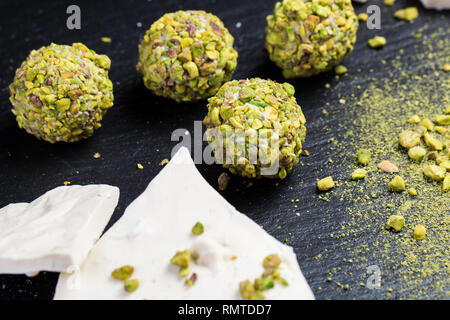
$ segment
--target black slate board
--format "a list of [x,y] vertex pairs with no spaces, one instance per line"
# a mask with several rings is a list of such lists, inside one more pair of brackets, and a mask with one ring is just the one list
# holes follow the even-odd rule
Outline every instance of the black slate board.
[[[238,66],[233,78],[238,79],[257,76],[283,82],[280,71],[270,62],[263,47],[264,39],[265,17],[272,11],[275,1],[210,0],[86,1],[78,1],[82,15],[82,30],[67,30],[66,25],[66,9],[73,1],[17,1],[0,3],[0,150],[0,207],[13,202],[30,201],[67,180],[74,184],[105,183],[120,187],[121,195],[118,207],[108,227],[120,217],[127,205],[141,193],[150,181],[161,169],[159,161],[170,156],[171,150],[176,143],[171,141],[170,133],[177,128],[185,128],[192,133],[194,121],[202,120],[206,112],[205,102],[180,104],[153,96],[143,85],[135,67],[138,57],[137,46],[149,25],[164,13],[182,9],[203,9],[220,17],[235,38],[235,46],[239,53]],[[309,79],[292,81],[296,88],[296,96],[308,120],[305,146],[311,153],[311,157],[302,159],[306,166],[298,166],[284,181],[263,180],[255,181],[253,188],[247,188],[245,179],[233,176],[228,189],[222,194],[239,210],[245,213],[281,241],[291,233],[290,243],[296,251],[301,268],[318,299],[373,299],[385,297],[386,290],[370,290],[356,287],[348,292],[324,283],[330,268],[342,265],[338,240],[326,237],[342,217],[331,214],[334,206],[343,204],[328,203],[318,200],[315,185],[317,177],[313,169],[328,161],[328,136],[321,129],[324,125],[332,126],[341,120],[331,114],[325,123],[317,123],[324,105],[324,85],[334,78],[332,71]],[[30,51],[52,42],[63,44],[82,42],[97,52],[108,54],[112,61],[110,76],[114,84],[115,104],[103,120],[103,127],[87,140],[74,144],[51,144],[38,140],[18,128],[10,109],[8,84],[13,80],[14,72]],[[404,46],[402,40],[411,38],[411,28],[407,25],[400,25],[379,1],[368,1],[382,7],[382,30],[377,32],[360,25],[355,51],[344,61],[350,73],[359,68],[369,69],[374,58],[379,59],[379,53],[366,47],[367,39],[379,33],[392,35],[391,52]],[[8,275],[0,275],[0,299],[52,299],[58,274],[43,273],[34,278]],[[428,22],[430,31],[442,24],[441,13],[423,10],[418,1],[396,0],[396,9],[412,3],[420,8],[421,19],[414,24],[415,29]],[[223,171],[219,165],[198,165],[199,170],[211,185],[217,188],[217,176]],[[337,254],[318,261],[313,259],[326,246],[335,248]],[[299,218],[293,214],[290,199],[301,198],[298,206]],[[99,40],[103,36],[111,37],[114,41],[107,45]],[[347,282],[346,274],[336,274],[336,281]],[[356,12],[363,12],[368,5],[355,4]],[[342,96],[346,93],[344,76],[340,88]],[[95,160],[92,155],[97,152],[101,153],[101,159]],[[144,170],[135,169],[138,162],[145,166]],[[395,288],[396,284],[385,278],[391,288]],[[331,169],[330,174],[339,174]],[[383,76],[374,72],[372,76]]]

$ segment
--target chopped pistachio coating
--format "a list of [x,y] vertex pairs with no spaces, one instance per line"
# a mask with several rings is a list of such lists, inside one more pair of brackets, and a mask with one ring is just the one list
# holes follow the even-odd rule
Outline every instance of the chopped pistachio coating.
[[444,179],[446,175],[446,169],[440,166],[434,165],[430,165],[430,166],[425,167],[423,171],[425,175],[426,176],[436,181],[440,181]]
[[299,157],[302,151],[302,144],[306,136],[305,119],[304,115],[294,96],[295,90],[293,86],[287,83],[281,84],[268,80],[253,78],[248,80],[231,81],[224,84],[216,95],[208,100],[208,113],[203,122],[207,128],[206,133],[207,140],[211,147],[218,162],[235,174],[250,178],[270,177],[283,179],[299,161]]
[[438,151],[443,150],[444,146],[444,144],[430,133],[425,133],[424,138],[426,145]]
[[438,115],[436,118],[435,122],[440,125],[450,125],[450,115]]
[[306,77],[330,70],[352,51],[356,38],[356,34],[358,27],[358,19],[355,13],[350,0],[285,0],[276,3],[273,13],[267,17],[266,36],[265,46],[272,61],[283,70],[284,78]]
[[400,232],[403,227],[405,223],[405,220],[403,216],[399,215],[392,215],[388,218],[387,227],[388,229],[392,229],[396,232]]
[[95,130],[101,127],[100,123],[108,108],[113,107],[113,85],[108,76],[111,60],[105,55],[99,55],[79,42],[71,45],[58,45],[53,43],[48,46],[32,51],[16,72],[13,83],[9,86],[10,94],[10,100],[13,106],[12,111],[20,127],[38,138],[53,143],[61,141],[66,142],[75,142],[91,136]]
[[190,252],[189,250],[185,250],[183,251],[177,251],[170,261],[171,264],[178,266],[181,268],[185,268],[189,267],[190,256]]
[[332,177],[330,176],[320,180],[317,182],[317,186],[319,191],[326,191],[330,190],[335,187],[335,182],[334,182]]
[[267,256],[266,256],[263,261],[263,267],[265,268],[269,268],[274,269],[278,268],[281,263],[281,260],[277,254],[272,254]]
[[124,283],[124,287],[127,292],[134,292],[139,286],[139,280],[137,279],[129,279],[131,280],[126,280]]
[[408,193],[412,196],[417,196],[417,190],[414,188],[410,188],[409,190],[408,188]]
[[415,7],[408,7],[408,8],[395,11],[394,16],[395,18],[403,20],[410,21],[415,19],[418,18],[419,14],[418,9]]
[[426,154],[426,150],[423,147],[417,146],[414,147],[408,150],[408,156],[413,160],[420,162],[422,161]]
[[204,11],[179,11],[172,13],[167,13],[157,20],[146,33],[139,47],[139,61],[136,69],[142,74],[145,86],[157,95],[172,98],[178,102],[185,101],[194,101],[207,98],[215,94],[223,83],[230,80],[237,64],[238,53],[233,48],[234,39],[219,18]]
[[413,237],[417,240],[423,240],[425,237],[426,233],[426,229],[423,225],[419,224],[414,227],[413,233]]
[[390,190],[396,192],[401,192],[405,190],[406,189],[406,185],[404,179],[400,176],[397,175],[390,181],[389,186]]
[[204,227],[202,223],[201,222],[197,222],[192,228],[192,234],[197,235],[201,235],[204,231]]
[[123,281],[124,280],[128,280],[126,279],[130,278],[134,271],[134,267],[129,265],[125,265],[112,271],[111,276],[112,278]]
[[420,124],[424,127],[429,131],[433,131],[434,129],[434,125],[432,121],[430,119],[426,118],[422,120]]

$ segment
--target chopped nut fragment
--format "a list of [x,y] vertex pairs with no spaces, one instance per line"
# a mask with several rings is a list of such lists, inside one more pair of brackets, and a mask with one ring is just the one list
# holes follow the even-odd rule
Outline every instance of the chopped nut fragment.
[[376,36],[373,38],[368,40],[368,45],[372,48],[378,48],[383,47],[386,43],[386,38],[381,36]]
[[378,164],[378,168],[385,172],[390,173],[395,173],[399,172],[399,170],[397,166],[391,162],[387,160],[384,160]]
[[415,188],[410,188],[409,190],[408,188],[408,193],[412,196],[417,196],[417,192]]
[[364,179],[366,177],[367,173],[367,171],[363,169],[357,169],[353,171],[351,175],[351,179],[354,180]]
[[164,159],[160,162],[160,166],[164,166],[170,161],[166,158]]
[[426,176],[436,181],[440,181],[444,179],[446,175],[446,169],[442,167],[435,165],[429,165],[431,166],[427,166],[423,171],[425,175]]
[[139,280],[137,279],[129,279],[131,280],[126,280],[124,283],[124,287],[127,292],[134,292],[139,286]]
[[347,72],[347,68],[343,65],[338,65],[334,68],[334,72],[338,75],[341,75],[346,73]]
[[96,159],[99,159],[101,156],[101,154],[97,152],[98,153],[96,153],[92,156]]
[[426,145],[438,151],[443,150],[444,146],[442,142],[429,133],[425,133],[424,138]]
[[335,182],[334,182],[332,177],[330,176],[320,180],[317,182],[317,186],[320,191],[326,191],[330,190],[335,187]]
[[123,281],[124,280],[128,280],[126,279],[130,278],[134,271],[134,267],[129,265],[125,265],[112,271],[111,276],[112,278]]
[[363,165],[367,165],[369,162],[371,157],[371,153],[369,150],[365,149],[360,149],[357,154],[358,162]]
[[398,175],[394,177],[389,184],[389,187],[391,191],[397,192],[401,192],[405,190],[406,189],[406,185],[404,180],[400,175],[399,177]]
[[426,233],[426,229],[423,225],[419,224],[414,227],[413,233],[413,237],[417,240],[423,240],[425,237]]
[[204,231],[204,227],[202,223],[201,222],[197,222],[192,228],[192,234],[197,235],[201,235]]
[[416,124],[420,123],[420,117],[418,115],[414,115],[408,119],[408,122],[412,124]]
[[142,164],[138,163],[137,164],[137,168],[141,170],[145,169],[144,168]]
[[400,232],[403,227],[405,223],[405,220],[403,216],[399,215],[392,215],[388,218],[387,227],[388,229],[392,229],[396,232]]
[[399,144],[403,147],[409,149],[416,146],[420,143],[420,134],[414,131],[410,130],[404,130],[399,136]]
[[358,16],[359,21],[363,21],[364,22],[368,20],[368,14],[366,13],[360,13]]
[[420,162],[422,161],[426,154],[426,150],[423,148],[419,146],[417,146],[408,150],[408,156],[413,160]]
[[226,172],[224,172],[219,175],[218,180],[219,190],[223,191],[227,188],[230,177],[229,176]]

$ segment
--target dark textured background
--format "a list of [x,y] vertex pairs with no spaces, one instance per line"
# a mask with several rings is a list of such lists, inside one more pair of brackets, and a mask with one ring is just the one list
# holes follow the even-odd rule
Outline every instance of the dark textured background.
[[[135,67],[138,57],[137,46],[149,25],[164,13],[182,9],[203,9],[220,17],[235,38],[235,47],[239,53],[238,66],[233,78],[238,79],[257,76],[282,81],[281,73],[269,60],[263,47],[264,39],[265,16],[272,11],[275,1],[267,0],[245,1],[241,0],[95,1],[16,1],[0,3],[0,116],[0,207],[13,202],[30,201],[67,180],[74,184],[106,183],[120,187],[121,193],[119,205],[109,226],[119,218],[128,204],[140,194],[151,180],[161,169],[159,162],[168,157],[175,142],[171,142],[170,135],[174,129],[184,128],[193,133],[193,121],[202,120],[206,112],[206,103],[180,104],[153,96],[143,85]],[[302,159],[304,166],[297,166],[286,179],[278,183],[272,180],[255,181],[253,187],[246,188],[247,180],[233,176],[224,195],[238,210],[247,214],[270,233],[282,241],[288,237],[297,254],[302,271],[318,299],[384,298],[386,290],[371,290],[357,286],[348,292],[325,282],[329,269],[343,265],[339,250],[339,240],[326,237],[343,217],[333,214],[333,207],[346,204],[325,202],[318,199],[315,187],[317,175],[315,170],[328,160],[330,150],[327,141],[331,137],[320,130],[325,126],[335,127],[337,132],[343,129],[337,123],[345,124],[349,121],[330,115],[325,122],[317,122],[325,103],[325,83],[333,81],[333,73],[329,72],[310,79],[292,81],[296,88],[296,96],[307,118],[307,138],[305,145],[312,157]],[[87,140],[73,144],[50,144],[39,140],[19,129],[10,110],[8,85],[13,80],[14,72],[32,49],[36,49],[51,42],[62,44],[82,42],[97,52],[109,55],[112,61],[110,76],[114,84],[115,105],[103,119],[103,127]],[[412,29],[409,25],[392,19],[393,8],[384,7],[380,1],[368,1],[382,7],[382,31],[368,30],[364,24],[360,26],[355,51],[344,61],[351,74],[358,68],[368,70],[375,59],[391,59],[399,48],[404,48],[407,56]],[[43,273],[34,278],[6,275],[0,276],[0,299],[52,299],[58,274]],[[428,22],[430,32],[442,24],[441,13],[423,10],[418,1],[397,0],[394,8],[405,7],[407,3],[419,6],[421,18],[413,24],[415,29]],[[66,28],[66,7],[71,4],[79,4],[82,14],[82,29],[73,31]],[[376,51],[367,47],[367,40],[376,34],[390,34],[389,50]],[[210,184],[217,188],[217,177],[223,170],[217,165],[197,167]],[[312,259],[326,246],[337,253],[320,260]],[[346,284],[349,275],[338,273],[333,279]],[[295,216],[290,199],[301,199],[296,210],[301,216]],[[345,77],[340,80],[339,93],[346,97]],[[382,280],[395,289],[396,283],[388,276]],[[99,40],[103,36],[111,37],[113,42],[107,45]],[[367,5],[354,4],[357,13],[364,11]],[[93,159],[94,152],[102,153],[101,159]],[[135,169],[138,162],[145,166],[144,170]],[[382,77],[376,69],[370,76]],[[353,277],[364,278],[364,274],[354,274]],[[364,88],[367,82],[357,83]],[[329,174],[337,174],[330,168]]]

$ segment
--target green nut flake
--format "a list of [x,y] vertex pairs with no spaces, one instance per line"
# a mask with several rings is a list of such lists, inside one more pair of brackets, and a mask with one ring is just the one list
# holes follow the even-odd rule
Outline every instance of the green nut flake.
[[425,176],[426,176],[432,179],[432,180],[439,181],[443,180],[446,176],[446,169],[440,166],[435,165],[431,165],[426,167],[425,167],[423,171]]
[[450,115],[438,115],[436,118],[435,122],[440,125],[450,125]]
[[13,106],[12,112],[15,116],[19,126],[35,136],[51,143],[60,142],[75,142],[90,136],[101,126],[100,122],[109,108],[113,106],[113,85],[108,76],[111,63],[110,59],[105,55],[99,55],[80,43],[73,43],[71,46],[52,44],[32,51],[16,72],[13,83],[9,86],[10,94],[10,100]]
[[356,34],[358,27],[358,19],[355,13],[350,0],[285,0],[277,2],[272,14],[267,16],[266,37],[265,46],[272,61],[283,70],[284,78],[306,77],[330,70],[353,50],[353,46],[356,41]]
[[422,161],[426,154],[426,150],[423,147],[417,146],[408,150],[408,155],[411,159],[415,161],[420,162]]
[[200,235],[203,234],[204,230],[204,227],[202,223],[201,222],[197,222],[192,228],[192,234],[196,235]]
[[429,131],[433,131],[434,129],[434,125],[432,121],[430,119],[426,118],[422,120],[420,124],[422,124],[420,125],[424,127]]
[[219,18],[204,11],[179,11],[172,13],[167,13],[157,20],[146,33],[142,42],[139,46],[139,61],[136,67],[138,72],[142,73],[145,86],[157,95],[174,99],[178,102],[185,101],[194,101],[210,97],[215,94],[223,83],[230,80],[237,64],[238,53],[233,48],[234,39]]
[[263,267],[265,268],[269,268],[274,269],[278,268],[281,263],[281,260],[277,254],[272,254],[267,256],[266,256],[263,261]]
[[112,271],[111,276],[112,278],[123,281],[128,279],[129,278],[130,278],[134,271],[134,267],[129,265],[125,265]]
[[413,230],[413,237],[417,240],[423,240],[425,237],[426,233],[426,229],[423,225],[419,224],[420,225],[416,225]]
[[220,174],[218,178],[218,182],[219,190],[223,191],[227,188],[230,177],[229,176],[226,172],[224,172]]
[[396,18],[401,20],[410,21],[415,19],[418,18],[419,14],[418,9],[415,7],[408,7],[408,8],[395,11],[394,16]]
[[444,146],[444,145],[441,141],[436,138],[431,134],[427,132],[427,133],[424,134],[424,138],[425,142],[427,145],[435,150],[439,151],[443,150]]
[[444,179],[442,187],[442,190],[444,193],[450,191],[450,175],[446,175],[446,177]]
[[189,250],[185,250],[183,251],[177,251],[170,261],[171,264],[175,265],[180,267],[179,274],[180,277],[184,277],[188,275],[189,273],[189,264],[191,256],[190,252]]
[[382,47],[387,44],[385,43],[387,42],[385,37],[379,36],[375,36],[375,37],[368,40],[368,45],[372,48],[378,48]]
[[406,185],[404,180],[402,177],[397,175],[390,181],[389,185],[389,189],[394,192],[401,192],[405,190],[406,189]]
[[417,196],[417,190],[414,188],[409,188],[408,191],[409,194],[414,197],[415,196]]
[[418,133],[414,131],[410,130],[404,130],[399,136],[399,144],[403,147],[407,149],[413,148],[419,144],[420,144],[420,139],[421,135]]
[[335,186],[335,182],[334,182],[332,177],[330,176],[317,181],[317,187],[319,191],[328,191],[334,188]]
[[203,121],[206,127],[206,138],[214,153],[217,162],[222,164],[234,174],[238,174],[248,178],[259,178],[263,177],[283,179],[299,161],[299,157],[302,151],[302,144],[306,136],[305,119],[304,115],[294,96],[294,90],[291,85],[255,78],[244,80],[236,80],[225,83],[220,89],[216,95],[208,100],[208,113]]
[[131,280],[126,280],[124,283],[124,287],[127,292],[134,292],[139,286],[139,280],[137,279],[129,279]]
[[405,220],[403,216],[399,215],[392,215],[388,218],[387,227],[389,229],[391,229],[395,231],[396,232],[400,232],[403,227],[405,224]]
[[358,163],[362,165],[367,165],[369,162],[371,157],[371,153],[369,150],[365,149],[360,149],[359,151],[358,149],[357,155]]
[[352,172],[351,177],[352,180],[357,180],[364,179],[366,177],[367,173],[367,171],[363,169],[357,169]]
[[439,165],[440,166],[447,170],[448,171],[450,171],[450,160],[447,160],[440,162]]
[[347,72],[347,68],[346,67],[342,65],[339,65],[334,68],[334,71],[337,75],[341,75],[346,73]]

